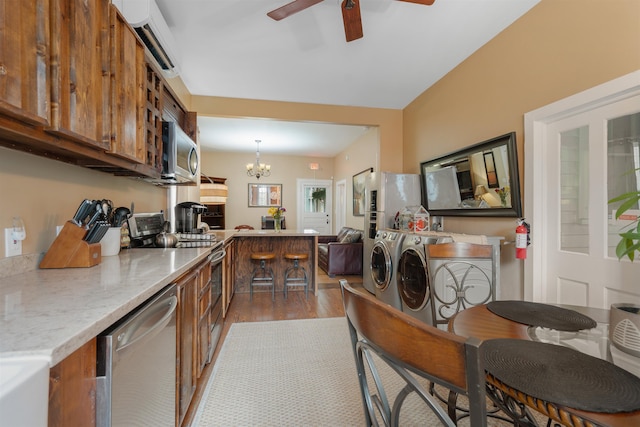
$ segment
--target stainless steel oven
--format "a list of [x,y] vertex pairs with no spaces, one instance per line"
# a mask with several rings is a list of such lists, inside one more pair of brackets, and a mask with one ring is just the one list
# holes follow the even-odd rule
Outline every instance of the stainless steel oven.
[[213,355],[222,331],[222,293],[223,263],[226,253],[223,240],[215,244],[210,255],[211,281],[211,294],[212,308],[210,313],[211,319],[211,343],[208,356],[208,362],[211,362]]

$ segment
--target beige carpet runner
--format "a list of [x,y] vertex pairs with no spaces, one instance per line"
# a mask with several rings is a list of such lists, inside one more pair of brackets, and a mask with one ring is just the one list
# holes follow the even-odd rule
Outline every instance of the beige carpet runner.
[[[291,320],[233,324],[224,343],[201,403],[194,420],[193,427],[245,426],[363,426],[364,419],[353,354],[351,350],[346,318]],[[409,398],[401,414],[401,426],[437,426],[438,422],[417,398]],[[402,385],[390,368],[381,373],[397,392]],[[491,421],[489,425],[506,425]],[[460,425],[469,425],[465,419]]]

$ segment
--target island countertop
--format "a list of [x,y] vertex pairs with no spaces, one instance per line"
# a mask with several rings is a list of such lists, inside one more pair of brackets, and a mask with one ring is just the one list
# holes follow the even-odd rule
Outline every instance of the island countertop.
[[269,237],[290,236],[294,236],[311,237],[319,234],[319,232],[312,230],[288,230],[286,229],[277,231],[273,230],[238,230],[235,236],[240,237],[246,236],[255,237]]
[[81,346],[99,334],[206,258],[211,253],[211,248],[175,249],[165,249],[152,248],[123,250],[118,256],[103,257],[101,264],[88,268],[39,269],[6,277],[0,279],[0,356],[35,355],[50,358],[50,366],[54,366]]

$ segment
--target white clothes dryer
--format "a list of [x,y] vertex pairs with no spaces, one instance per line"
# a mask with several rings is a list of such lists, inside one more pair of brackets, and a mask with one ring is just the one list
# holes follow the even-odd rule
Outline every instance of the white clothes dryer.
[[372,281],[374,285],[375,294],[378,299],[400,310],[402,309],[395,273],[404,234],[398,231],[388,230],[379,230],[376,234],[368,262],[370,267],[370,273]]
[[424,245],[453,240],[449,237],[428,236],[417,234],[407,234],[403,240],[400,253],[397,270],[397,284],[398,294],[401,300],[402,310],[407,314],[430,325],[433,324],[430,296],[430,284],[426,259]]

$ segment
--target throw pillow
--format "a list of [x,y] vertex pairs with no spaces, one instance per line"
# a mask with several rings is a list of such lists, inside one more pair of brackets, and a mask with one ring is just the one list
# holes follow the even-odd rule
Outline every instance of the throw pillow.
[[353,230],[347,227],[343,227],[340,231],[336,237],[336,241],[341,242],[350,231],[352,231]]
[[359,242],[361,237],[361,233],[359,231],[355,230],[351,230],[346,234],[340,242],[343,243],[354,243]]

